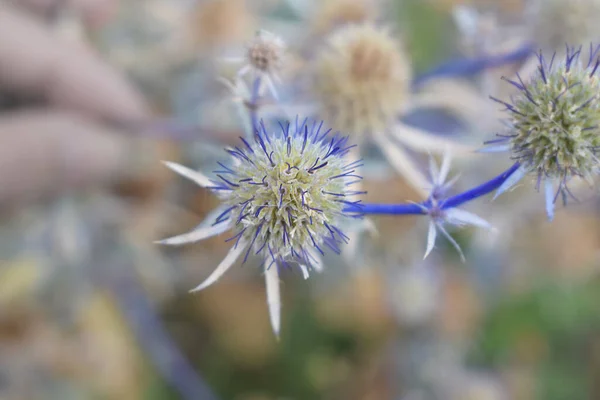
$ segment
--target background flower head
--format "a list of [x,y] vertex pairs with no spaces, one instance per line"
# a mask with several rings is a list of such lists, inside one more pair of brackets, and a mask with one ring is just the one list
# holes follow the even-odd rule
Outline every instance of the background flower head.
[[518,81],[506,80],[518,89],[518,94],[508,102],[494,99],[505,106],[509,114],[509,126],[506,134],[498,134],[499,138],[488,143],[494,144],[496,150],[507,150],[521,166],[505,183],[499,190],[501,194],[526,174],[531,173],[537,176],[537,188],[543,183],[548,215],[552,219],[554,201],[562,193],[564,200],[569,193],[567,182],[574,177],[589,179],[598,172],[599,162],[597,155],[600,144],[600,84],[596,75],[600,66],[599,49],[591,46],[587,57],[582,55],[582,49],[569,48],[564,59],[559,60],[554,56],[549,60],[540,53],[538,70],[536,75],[525,83],[518,75]]
[[346,26],[332,33],[327,39],[326,45],[321,49],[315,61],[314,72],[314,91],[323,110],[323,116],[335,126],[354,135],[383,131],[398,114],[409,97],[411,74],[410,64],[401,45],[392,38],[388,30],[368,24]]

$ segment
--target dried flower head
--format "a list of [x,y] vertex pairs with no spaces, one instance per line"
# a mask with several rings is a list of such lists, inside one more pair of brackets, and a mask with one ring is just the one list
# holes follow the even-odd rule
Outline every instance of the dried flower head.
[[[511,155],[521,166],[499,190],[501,194],[527,173],[533,173],[537,176],[538,188],[544,180],[548,215],[552,218],[554,201],[561,192],[565,200],[568,193],[567,182],[573,177],[591,178],[598,170],[599,162],[597,156],[600,145],[600,84],[597,74],[600,65],[599,48],[594,49],[590,46],[589,58],[582,60],[581,49],[567,49],[564,61],[560,62],[553,58],[548,62],[540,52],[539,57],[538,73],[526,83],[517,75],[518,81],[503,78],[519,90],[510,103],[494,99],[504,105],[510,113],[510,127],[508,133],[499,135],[499,139],[487,143],[495,145],[493,149],[510,151]],[[559,186],[554,190],[555,182]]]
[[325,118],[341,130],[357,135],[383,131],[397,116],[403,107],[409,96],[411,73],[410,67],[399,44],[394,41],[387,30],[366,24],[343,27],[335,32],[327,39],[327,44],[320,52],[315,62],[314,92],[321,104]]
[[536,43],[546,50],[559,50],[564,48],[565,44],[574,45],[600,40],[600,25],[598,21],[600,17],[600,0],[538,0],[533,8],[534,14],[533,36]]
[[213,181],[199,173],[177,164],[167,163],[168,167],[217,193],[223,204],[221,211],[208,226],[202,225],[189,233],[161,241],[162,244],[177,245],[198,241],[231,230],[235,233],[228,241],[235,241],[235,245],[210,277],[193,290],[200,290],[213,283],[244,253],[244,263],[252,251],[264,258],[268,297],[273,327],[277,334],[279,327],[279,305],[278,284],[278,267],[298,264],[306,278],[310,269],[321,270],[325,246],[339,254],[339,245],[347,241],[347,237],[338,227],[343,217],[353,217],[360,213],[360,200],[351,201],[358,193],[350,189],[351,185],[362,178],[354,173],[361,161],[347,163],[346,156],[354,146],[348,145],[348,138],[338,135],[330,135],[330,130],[323,131],[322,124],[309,125],[296,121],[295,126],[282,127],[280,134],[267,133],[263,124],[251,142],[242,138],[243,145],[226,150],[232,157],[231,165],[219,164],[221,169],[215,172],[217,179]]

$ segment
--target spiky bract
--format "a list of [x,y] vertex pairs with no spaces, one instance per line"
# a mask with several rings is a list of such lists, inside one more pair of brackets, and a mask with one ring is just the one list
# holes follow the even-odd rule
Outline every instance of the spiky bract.
[[359,212],[359,202],[351,202],[348,198],[357,194],[349,188],[353,182],[362,178],[354,173],[360,161],[348,163],[344,157],[353,146],[348,145],[348,138],[322,130],[322,124],[310,126],[296,122],[295,126],[282,127],[282,131],[275,135],[266,132],[264,126],[256,133],[254,142],[244,141],[244,145],[227,151],[235,158],[236,164],[216,173],[220,179],[219,186],[215,187],[221,194],[223,202],[230,207],[220,218],[230,218],[234,223],[235,238],[245,240],[256,253],[262,253],[267,260],[281,264],[293,261],[303,265],[312,265],[315,250],[323,254],[323,245],[339,253],[338,244],[348,238],[335,226],[345,214],[344,209]]
[[581,49],[568,49],[565,60],[561,62],[552,58],[549,62],[540,53],[538,74],[525,84],[519,76],[518,82],[506,79],[520,91],[510,103],[502,102],[510,112],[511,132],[500,139],[508,141],[512,157],[531,172],[535,172],[540,180],[547,178],[560,181],[562,187],[570,177],[577,176],[588,178],[598,169],[597,153],[600,145],[600,84],[597,74],[600,61],[598,57],[598,48],[590,50],[589,58],[581,60]]
[[321,105],[325,118],[335,126],[343,131],[357,135],[382,131],[400,112],[407,100],[410,88],[411,71],[405,55],[400,46],[390,35],[388,31],[368,24],[346,26],[332,33],[327,40],[327,44],[320,52],[315,60],[314,73],[314,92]]

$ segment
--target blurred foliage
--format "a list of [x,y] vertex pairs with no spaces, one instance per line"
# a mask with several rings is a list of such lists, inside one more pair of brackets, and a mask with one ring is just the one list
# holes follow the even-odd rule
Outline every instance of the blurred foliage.
[[[232,399],[239,398],[242,394],[253,393],[265,394],[272,398],[282,397],[296,399],[331,398],[325,394],[348,378],[353,358],[357,357],[358,339],[349,332],[332,332],[323,328],[315,318],[308,304],[297,300],[289,310],[292,318],[286,327],[289,334],[282,342],[275,357],[257,368],[245,368],[241,366],[233,366],[226,362],[216,348],[207,349],[208,353],[203,358],[205,375],[220,392],[222,398]],[[235,386],[230,384],[236,382]]]
[[472,362],[488,366],[500,367],[515,366],[526,366],[532,369],[536,380],[536,398],[545,400],[582,399],[597,398],[597,380],[600,375],[600,277],[596,276],[585,282],[578,283],[550,280],[539,282],[525,293],[513,296],[506,295],[487,315],[481,329],[478,340],[473,344]]

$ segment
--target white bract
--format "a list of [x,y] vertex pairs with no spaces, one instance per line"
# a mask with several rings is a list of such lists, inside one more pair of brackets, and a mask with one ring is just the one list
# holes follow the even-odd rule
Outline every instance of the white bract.
[[274,333],[279,334],[280,322],[279,268],[297,265],[306,279],[310,270],[323,270],[322,258],[326,247],[340,254],[339,245],[348,241],[348,237],[339,228],[344,219],[360,215],[360,200],[354,200],[359,193],[349,188],[362,178],[355,173],[361,161],[348,161],[346,156],[354,146],[348,145],[348,138],[322,130],[322,123],[309,125],[297,121],[294,127],[287,126],[275,134],[266,131],[264,127],[256,133],[253,141],[242,140],[242,146],[226,150],[233,157],[230,165],[221,164],[214,180],[198,172],[175,163],[165,162],[168,167],[198,184],[215,192],[221,199],[222,207],[206,221],[191,232],[160,241],[163,245],[179,245],[199,241],[232,230],[234,234],[229,240],[235,244],[213,273],[192,291],[202,290],[216,281],[242,256],[244,263],[252,252],[263,257],[269,310]]

